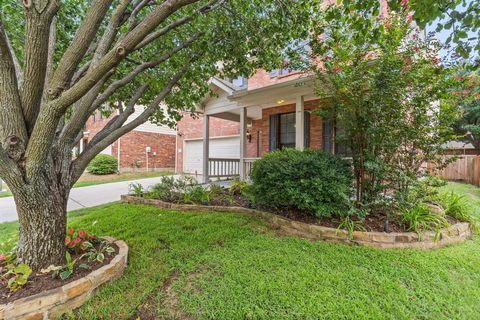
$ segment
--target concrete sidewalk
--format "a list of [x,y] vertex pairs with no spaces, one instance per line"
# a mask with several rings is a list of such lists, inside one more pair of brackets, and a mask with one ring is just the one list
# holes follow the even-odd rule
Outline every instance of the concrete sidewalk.
[[[74,188],[71,191],[67,210],[70,211],[87,207],[91,207],[120,200],[120,195],[128,193],[128,185],[134,182],[142,184],[144,188],[147,188],[159,182],[160,182],[161,177],[157,177],[153,178],[139,179],[128,181],[116,182],[84,187]],[[13,197],[0,198],[0,223],[3,222],[18,220],[15,203]]]

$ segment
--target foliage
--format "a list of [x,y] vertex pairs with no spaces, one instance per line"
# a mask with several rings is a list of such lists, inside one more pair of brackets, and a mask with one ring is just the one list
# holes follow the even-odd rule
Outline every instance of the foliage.
[[[69,223],[76,228],[82,228],[97,220],[95,233],[111,235],[127,242],[130,250],[128,269],[121,278],[108,284],[91,299],[76,311],[72,317],[80,319],[125,319],[138,317],[138,306],[143,306],[156,318],[176,318],[168,315],[172,308],[164,304],[164,295],[152,296],[156,289],[172,285],[178,298],[177,311],[201,319],[327,319],[339,314],[348,319],[476,319],[478,315],[478,298],[480,294],[480,238],[437,250],[385,250],[276,236],[262,220],[249,215],[212,212],[182,212],[148,206],[113,203],[107,205],[70,212]],[[18,222],[0,224],[0,243],[18,232]],[[172,283],[172,275],[179,275]]]
[[455,218],[460,221],[470,223],[474,232],[479,234],[480,228],[480,221],[474,218],[470,212],[472,209],[467,199],[464,195],[460,195],[452,191],[444,193],[439,197],[442,199],[441,204],[444,209],[446,214]]
[[32,273],[32,269],[28,265],[20,263],[21,264],[10,263],[6,265],[2,266],[2,262],[0,259],[0,279],[2,282],[6,282],[6,286],[10,289],[13,293],[22,287],[27,284],[29,278]]
[[455,128],[460,140],[471,143],[476,149],[480,149],[480,77],[477,70],[476,72],[469,72],[462,68],[457,76],[460,82],[459,87],[452,93],[458,97],[461,108],[461,116],[455,124]]
[[300,151],[292,149],[285,149],[269,153],[262,158],[254,162],[251,175],[252,183],[251,191],[256,205],[280,209],[291,209],[304,210],[305,214],[321,217],[327,217],[340,214],[348,209],[351,192],[351,168],[349,163],[337,157],[318,150],[312,150]]
[[233,195],[239,196],[240,195],[244,196],[248,193],[247,192],[249,185],[247,181],[238,179],[236,179],[232,181],[229,188],[230,193]]
[[353,239],[353,232],[357,230],[360,231],[367,231],[365,227],[363,226],[362,221],[357,220],[353,220],[350,214],[348,214],[343,216],[341,222],[338,226],[337,228],[337,232],[343,229],[347,230],[349,239]]
[[182,200],[184,203],[191,204],[198,204],[207,205],[211,202],[212,198],[212,192],[201,185],[193,185],[188,188],[182,195]]
[[182,196],[182,194],[186,192],[188,188],[196,187],[197,183],[195,179],[189,176],[183,176],[178,178],[171,176],[165,176],[161,178],[160,183],[156,184],[151,188],[146,196],[150,198],[159,199],[168,202],[176,202],[180,200]]
[[414,207],[425,203],[436,204],[436,205],[441,203],[441,197],[440,193],[439,188],[444,186],[448,183],[446,181],[440,178],[428,176],[414,182],[406,189],[396,193],[396,199],[395,203],[402,209],[410,209]]
[[130,183],[129,186],[129,193],[139,197],[142,197],[144,194],[144,188],[142,184],[138,183]]
[[[349,150],[353,160],[357,205],[365,207],[383,201],[387,196],[395,200],[395,192],[405,192],[424,172],[422,165],[426,162],[434,162],[440,167],[446,163],[439,155],[443,150],[445,142],[450,140],[454,135],[451,125],[456,120],[458,113],[449,90],[457,83],[437,61],[435,48],[420,38],[418,30],[412,29],[403,13],[393,14],[386,20],[381,20],[376,16],[362,16],[352,13],[361,22],[375,26],[376,35],[355,33],[355,24],[341,21],[335,22],[329,20],[317,26],[318,37],[323,34],[322,41],[315,41],[312,46],[313,56],[324,63],[311,65],[318,78],[317,93],[328,101],[316,113],[334,122],[337,128],[335,142]],[[333,5],[327,11],[326,15],[339,9]]]
[[93,234],[88,234],[84,229],[76,230],[73,227],[68,228],[67,233],[65,240],[65,244],[69,251],[78,253],[79,252],[87,250],[94,243],[98,242],[97,237]]
[[105,154],[99,154],[90,162],[87,168],[87,170],[91,173],[95,174],[100,175],[112,174],[117,172],[118,164],[118,163],[117,159],[113,156]]
[[102,240],[98,246],[98,248],[94,246],[91,246],[80,258],[80,259],[87,258],[87,261],[90,263],[97,261],[101,263],[103,263],[106,255],[111,255],[115,253],[115,249],[106,241]]
[[410,231],[416,232],[420,237],[422,232],[428,230],[432,230],[437,232],[437,236],[442,228],[450,226],[444,215],[440,213],[434,213],[427,205],[419,204],[414,207],[410,209],[402,211],[401,220],[405,227]]
[[[407,21],[416,23],[420,28],[425,29],[429,26],[436,26],[436,32],[441,32],[449,34],[443,45],[449,51],[449,55],[452,59],[465,58],[469,58],[476,59],[480,50],[480,40],[479,36],[480,20],[480,5],[478,1],[462,0],[447,1],[443,0],[389,0],[385,1],[369,0],[355,1],[357,0],[341,0],[342,6],[338,6],[337,10],[330,11],[327,18],[331,21],[340,21],[350,23],[358,34],[369,34],[373,39],[380,32],[382,27],[378,25],[373,25],[360,17],[369,16],[385,16],[389,13],[393,13],[403,11],[407,13]],[[384,5],[388,3],[389,9]],[[358,15],[351,13],[353,12],[358,13]]]

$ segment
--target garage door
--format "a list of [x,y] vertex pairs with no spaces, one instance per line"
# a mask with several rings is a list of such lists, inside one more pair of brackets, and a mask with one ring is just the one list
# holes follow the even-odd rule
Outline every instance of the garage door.
[[[236,137],[220,138],[214,138],[210,139],[210,158],[216,158],[239,159],[240,146],[239,137],[235,136]],[[184,172],[194,174],[202,174],[203,152],[203,140],[185,140],[184,165]]]

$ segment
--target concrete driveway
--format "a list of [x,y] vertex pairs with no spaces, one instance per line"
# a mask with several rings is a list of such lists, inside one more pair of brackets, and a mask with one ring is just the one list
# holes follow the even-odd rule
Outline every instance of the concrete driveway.
[[[130,183],[135,182],[141,183],[146,188],[159,182],[162,177],[156,177],[154,178],[140,179],[129,181],[117,182],[77,188],[72,189],[68,203],[68,211],[89,207],[97,206],[103,204],[120,200],[120,195],[128,193],[128,187]],[[18,220],[15,203],[13,197],[0,198],[0,223],[3,222]]]

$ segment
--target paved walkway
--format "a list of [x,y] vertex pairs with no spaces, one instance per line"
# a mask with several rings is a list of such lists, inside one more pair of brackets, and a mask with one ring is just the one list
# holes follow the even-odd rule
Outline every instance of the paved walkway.
[[[154,185],[160,181],[161,177],[156,177],[154,178],[140,179],[129,181],[117,182],[77,188],[72,188],[68,204],[68,211],[74,210],[86,207],[91,207],[120,200],[120,195],[128,193],[128,187],[130,183],[135,182],[141,183],[144,188]],[[13,197],[0,198],[0,222],[14,221],[18,219],[15,205]]]

